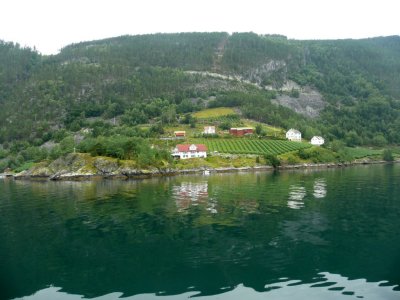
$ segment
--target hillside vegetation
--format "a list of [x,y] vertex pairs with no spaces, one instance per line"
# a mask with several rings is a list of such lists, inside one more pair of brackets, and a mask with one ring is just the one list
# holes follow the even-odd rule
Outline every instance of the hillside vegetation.
[[[148,139],[162,136],[166,128],[183,124],[194,124],[198,121],[195,112],[206,109],[228,107],[239,113],[240,117],[286,129],[298,128],[307,139],[316,134],[324,136],[328,142],[338,140],[348,146],[368,145],[381,147],[400,143],[400,36],[355,40],[317,41],[296,41],[277,35],[257,35],[253,33],[235,33],[231,35],[223,33],[187,33],[126,36],[69,45],[56,55],[44,56],[33,50],[8,42],[0,42],[0,170],[8,166],[14,168],[28,162],[55,158],[75,150],[88,151],[85,145],[97,139],[143,139],[152,144]],[[306,113],[315,101],[309,91],[320,96],[322,102],[315,106],[312,119],[305,114],[297,114],[294,107],[277,105],[281,96],[295,100]],[[139,147],[131,152],[137,158],[142,151]],[[164,151],[169,149],[160,144],[156,150]]]

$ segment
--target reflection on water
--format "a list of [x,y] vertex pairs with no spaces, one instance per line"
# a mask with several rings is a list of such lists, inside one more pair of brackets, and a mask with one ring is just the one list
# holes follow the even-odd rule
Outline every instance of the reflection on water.
[[[274,283],[265,285],[265,290],[264,292],[255,290],[242,284],[237,285],[234,289],[224,292],[221,289],[221,294],[204,296],[192,286],[193,291],[175,295],[166,295],[161,292],[124,297],[122,293],[111,293],[99,297],[91,298],[93,300],[113,300],[117,299],[136,300],[150,300],[155,298],[176,300],[193,298],[210,300],[214,299],[239,300],[262,300],[266,299],[279,300],[285,299],[292,300],[302,300],[306,299],[315,300],[325,299],[329,300],[342,299],[374,299],[397,300],[400,294],[393,290],[394,286],[388,285],[386,281],[376,282],[368,282],[364,279],[350,279],[338,274],[332,274],[328,272],[321,272],[316,275],[316,281],[312,283],[305,283],[300,280],[290,280],[286,278],[282,278],[278,281]],[[74,295],[63,292],[60,288],[54,287],[50,287],[39,291],[29,297],[14,299],[19,300],[27,299],[32,300],[78,300],[84,297],[80,295]]]
[[397,232],[400,227],[400,165],[316,171],[272,173],[212,174],[205,176],[184,176],[136,181],[60,182],[31,182],[0,180],[0,299],[135,299],[186,299],[193,296],[205,299],[333,299],[341,298],[390,299],[400,298],[400,237]]
[[289,199],[287,203],[287,206],[290,208],[295,209],[299,209],[303,207],[304,206],[304,202],[303,200],[306,195],[306,190],[303,186],[293,185],[289,187]]
[[328,220],[321,213],[317,212],[307,212],[302,214],[301,218],[297,219],[294,221],[290,220],[286,220],[282,222],[282,238],[290,240],[297,243],[298,242],[308,243],[312,245],[319,246],[325,246],[330,243],[324,238],[324,234],[329,228]]
[[176,206],[178,207],[178,211],[181,212],[186,210],[192,206],[195,206],[199,204],[208,202],[208,184],[205,180],[204,182],[182,182],[178,185],[172,186],[172,194],[175,199]]
[[[306,187],[296,183],[289,187],[289,194],[287,204],[288,207],[292,209],[299,209],[303,208],[305,204],[304,200],[307,195]],[[312,194],[314,198],[318,199],[326,197],[327,193],[327,186],[325,178],[318,178],[314,180]]]
[[383,281],[379,282],[368,282],[364,279],[350,279],[338,274],[332,274],[328,272],[322,272],[317,274],[316,279],[317,281],[313,283],[306,283],[296,280],[282,280],[282,282],[266,285],[266,289],[271,290],[268,294],[268,299],[336,299],[341,298],[348,299],[350,295],[354,298],[375,299],[397,299],[400,295],[393,290],[394,286],[387,285],[387,282]]
[[326,180],[323,178],[319,178],[314,181],[314,185],[313,196],[316,198],[325,198],[327,193],[326,186]]

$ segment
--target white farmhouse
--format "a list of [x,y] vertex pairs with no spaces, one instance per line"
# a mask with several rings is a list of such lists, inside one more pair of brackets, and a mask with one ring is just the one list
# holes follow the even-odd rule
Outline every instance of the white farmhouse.
[[205,126],[204,129],[203,133],[206,134],[214,134],[216,133],[215,126]]
[[286,138],[291,141],[301,141],[301,132],[295,129],[289,129],[286,133]]
[[199,158],[201,157],[206,158],[207,156],[207,147],[203,144],[179,144],[173,149],[172,154],[172,156],[178,158],[182,159],[195,158]]
[[310,142],[311,144],[316,146],[320,146],[324,144],[324,138],[323,138],[320,136],[313,136]]

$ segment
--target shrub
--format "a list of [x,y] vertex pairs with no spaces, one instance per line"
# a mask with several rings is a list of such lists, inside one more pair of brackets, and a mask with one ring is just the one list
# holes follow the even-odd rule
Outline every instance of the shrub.
[[295,155],[291,154],[290,153],[287,157],[287,160],[288,164],[292,165],[295,164],[299,163],[300,161]]
[[15,169],[14,171],[17,173],[30,169],[34,164],[33,162],[27,162],[25,163],[24,163],[16,168]]
[[382,154],[383,160],[390,162],[395,160],[394,159],[394,158],[391,150],[389,149],[385,149]]
[[299,151],[298,149],[298,155],[300,158],[305,160],[310,158],[310,153],[304,149],[300,149]]
[[0,172],[4,172],[4,171],[8,166],[8,161],[7,159],[4,159],[0,160]]
[[2,159],[6,157],[7,157],[8,153],[9,152],[1,148],[0,149],[0,159]]
[[223,122],[219,125],[219,127],[220,129],[225,130],[229,130],[232,126],[231,122],[225,121]]

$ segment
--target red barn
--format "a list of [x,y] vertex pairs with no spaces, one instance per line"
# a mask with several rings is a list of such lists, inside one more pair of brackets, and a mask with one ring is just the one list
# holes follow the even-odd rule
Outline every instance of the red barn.
[[255,133],[254,132],[254,129],[250,127],[240,127],[236,128],[231,128],[229,132],[233,135],[236,136],[242,136]]

